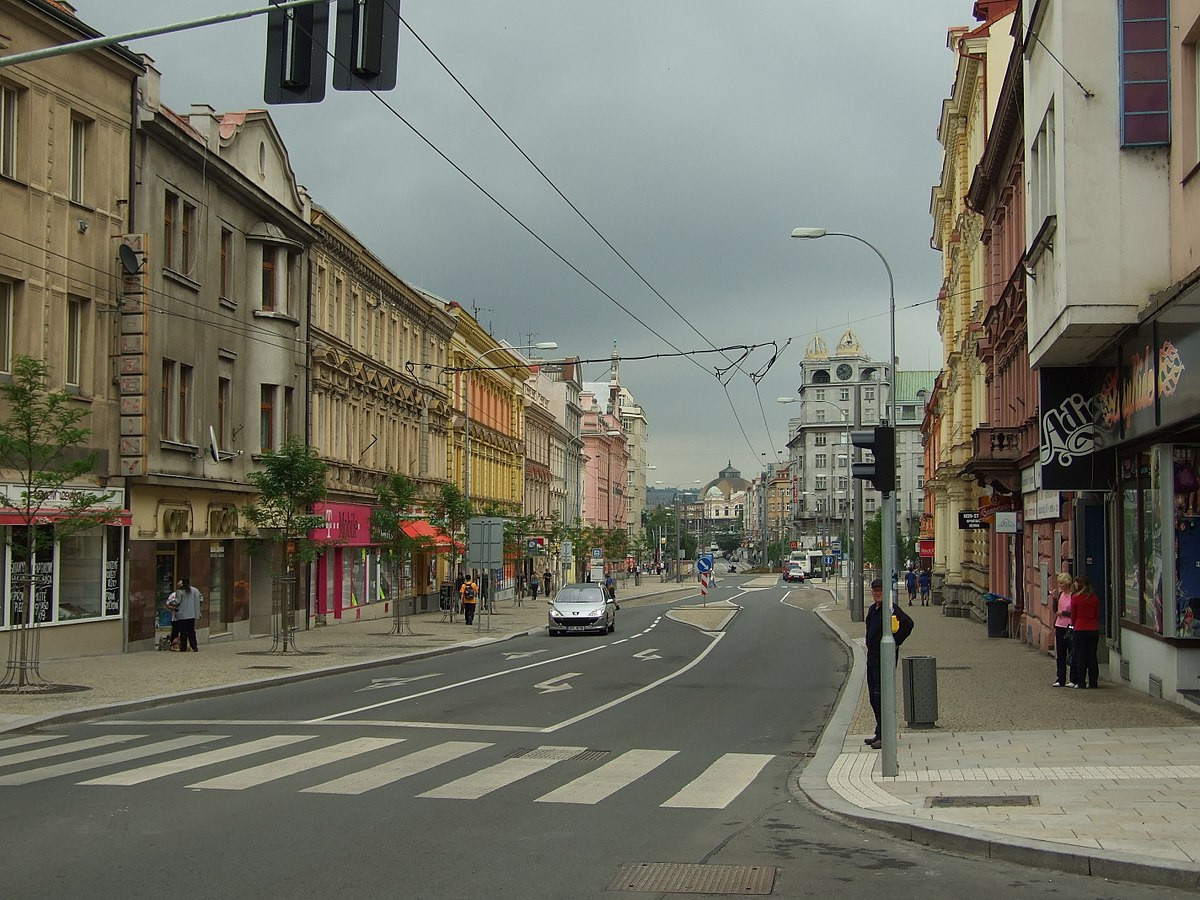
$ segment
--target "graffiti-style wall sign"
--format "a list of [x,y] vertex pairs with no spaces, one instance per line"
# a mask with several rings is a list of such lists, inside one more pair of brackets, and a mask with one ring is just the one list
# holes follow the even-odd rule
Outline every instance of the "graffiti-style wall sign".
[[1042,367],[1040,372],[1040,460],[1042,487],[1048,490],[1106,490],[1114,481],[1115,472],[1114,435],[1104,423],[1109,419],[1110,390],[1117,370],[1108,368],[1066,367]]

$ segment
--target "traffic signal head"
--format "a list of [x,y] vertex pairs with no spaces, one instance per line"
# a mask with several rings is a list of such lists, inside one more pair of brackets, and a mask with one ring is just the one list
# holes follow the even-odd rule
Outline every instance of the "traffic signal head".
[[329,13],[327,4],[319,3],[309,6],[270,11],[267,15],[267,36],[264,99],[269,104],[308,103],[319,102],[324,98],[325,90]]
[[878,492],[885,494],[894,493],[896,480],[895,463],[895,431],[892,426],[882,425],[867,431],[851,432],[851,441],[854,446],[872,452],[873,460],[866,462],[853,462],[852,467],[852,477],[869,481]]
[[357,90],[389,91],[395,88],[397,80],[400,21],[400,0],[337,0],[337,29],[333,83],[334,90],[352,91]]

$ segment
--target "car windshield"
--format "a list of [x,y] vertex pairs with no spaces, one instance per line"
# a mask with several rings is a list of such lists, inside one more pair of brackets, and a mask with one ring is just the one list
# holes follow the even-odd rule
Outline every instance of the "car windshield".
[[569,585],[562,588],[555,597],[555,604],[576,604],[574,603],[593,605],[603,604],[605,600],[601,586],[597,584],[586,584],[582,585]]

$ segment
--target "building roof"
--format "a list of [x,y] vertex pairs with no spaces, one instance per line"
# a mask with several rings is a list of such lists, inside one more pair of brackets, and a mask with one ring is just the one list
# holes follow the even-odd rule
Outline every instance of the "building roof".
[[898,371],[894,374],[896,379],[895,390],[895,398],[897,403],[911,403],[927,401],[932,392],[938,371]]

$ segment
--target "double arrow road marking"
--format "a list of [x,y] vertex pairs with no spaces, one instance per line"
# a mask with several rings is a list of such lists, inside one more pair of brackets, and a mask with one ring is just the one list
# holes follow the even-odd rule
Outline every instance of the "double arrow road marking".
[[[579,677],[584,673],[568,673],[537,683],[533,687],[543,694],[573,689],[572,685],[565,683],[568,679]],[[663,657],[655,652],[659,648],[649,648],[633,655],[637,659],[647,660],[660,659]]]

